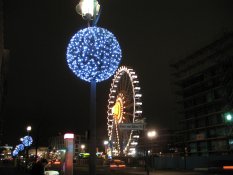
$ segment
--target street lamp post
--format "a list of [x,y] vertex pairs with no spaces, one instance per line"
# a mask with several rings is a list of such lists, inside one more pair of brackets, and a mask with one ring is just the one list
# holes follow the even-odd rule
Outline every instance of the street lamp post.
[[233,122],[233,114],[232,110],[229,110],[223,114],[224,120],[226,124],[226,126],[228,131],[227,131],[228,133],[227,134],[228,150],[230,153],[231,148],[230,141],[232,137],[233,125],[232,126]]
[[31,126],[27,126],[26,131],[27,129],[28,136],[32,128]]
[[[29,146],[27,146],[26,149],[26,167],[27,169],[29,158]],[[28,137],[29,137],[31,129],[33,128],[29,125],[28,127],[27,125],[27,129],[26,127]],[[29,139],[27,140],[28,142],[27,144],[30,145],[29,143]]]
[[[157,132],[154,130],[148,130],[147,133],[147,138],[149,138],[151,140],[157,136]],[[149,175],[150,170],[149,169],[149,161],[148,152],[149,150],[147,146],[146,153],[146,160],[145,165],[146,163],[146,169],[147,175]]]
[[85,145],[83,143],[81,146],[81,151],[82,153],[85,152]]
[[[90,106],[90,117],[89,130],[90,134],[89,143],[90,161],[89,168],[89,172],[91,175],[95,175],[96,173],[96,128],[96,79],[94,78],[93,77],[91,81],[90,79],[91,88],[90,95],[91,99]],[[98,13],[98,11],[100,7],[97,1],[98,0],[80,0],[80,1],[76,6],[76,12],[82,16],[84,20],[86,20],[89,28],[91,26],[90,23],[91,20],[95,20]]]
[[[84,19],[88,21],[88,27],[78,31],[72,38],[69,43],[67,49],[66,55],[67,61],[69,67],[75,75],[85,81],[89,82],[91,86],[90,97],[91,101],[90,104],[89,137],[90,135],[89,142],[90,154],[89,175],[96,175],[96,83],[106,80],[112,76],[117,69],[122,57],[120,46],[114,35],[110,32],[105,29],[96,26],[100,15],[100,5],[98,4],[98,0],[80,0],[79,4],[76,7],[77,14],[81,14]],[[90,23],[91,19],[93,21],[91,27]]]
[[108,157],[108,153],[107,150],[108,152],[107,147],[109,143],[109,141],[105,140],[104,141],[104,146],[106,158]]

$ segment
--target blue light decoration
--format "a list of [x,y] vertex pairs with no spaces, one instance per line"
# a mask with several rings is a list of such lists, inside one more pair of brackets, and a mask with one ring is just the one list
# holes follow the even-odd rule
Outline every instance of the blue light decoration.
[[26,136],[24,137],[22,142],[24,146],[30,146],[32,144],[33,140],[31,136]]
[[23,151],[24,149],[24,145],[22,144],[18,144],[20,145],[17,145],[15,149],[20,150],[18,151]]
[[88,82],[94,81],[96,82],[100,82],[107,79],[113,75],[117,69],[119,64],[121,60],[122,55],[120,46],[116,38],[112,33],[105,29],[98,27],[89,27],[81,30],[76,33],[71,39],[68,45],[67,50],[66,56],[67,62],[69,67],[76,76]]
[[13,156],[17,156],[19,152],[16,148],[12,153]]

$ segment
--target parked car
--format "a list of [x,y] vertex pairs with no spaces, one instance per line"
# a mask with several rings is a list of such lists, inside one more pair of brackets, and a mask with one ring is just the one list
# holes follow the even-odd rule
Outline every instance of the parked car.
[[49,171],[51,171],[50,173],[56,173],[52,171],[54,171],[56,171],[60,173],[61,175],[63,171],[63,165],[64,165],[62,161],[57,159],[55,160],[51,160],[49,161],[47,167],[46,165],[46,170]]
[[126,168],[125,162],[121,160],[117,159],[112,159],[114,160],[111,160],[109,165],[110,169],[115,169]]
[[45,175],[59,175],[59,172],[57,171],[53,171],[49,170],[51,171],[45,171]]

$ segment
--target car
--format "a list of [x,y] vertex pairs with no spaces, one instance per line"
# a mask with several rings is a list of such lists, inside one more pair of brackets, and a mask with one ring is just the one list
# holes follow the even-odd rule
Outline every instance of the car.
[[50,160],[48,163],[48,164],[45,169],[48,171],[58,171],[60,174],[63,170],[63,165],[64,165],[62,161],[58,159],[54,159],[56,160]]
[[45,175],[59,175],[59,172],[57,171],[53,171],[49,170],[51,171],[45,171]]
[[114,160],[111,160],[109,165],[110,169],[117,169],[126,168],[125,162],[121,160],[117,159],[112,159]]

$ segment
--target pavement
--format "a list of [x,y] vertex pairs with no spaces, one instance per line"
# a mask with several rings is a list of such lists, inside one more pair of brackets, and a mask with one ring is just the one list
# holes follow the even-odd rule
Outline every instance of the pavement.
[[30,174],[21,169],[15,168],[17,167],[9,166],[3,166],[5,167],[1,166],[0,169],[0,175],[28,175]]

